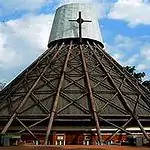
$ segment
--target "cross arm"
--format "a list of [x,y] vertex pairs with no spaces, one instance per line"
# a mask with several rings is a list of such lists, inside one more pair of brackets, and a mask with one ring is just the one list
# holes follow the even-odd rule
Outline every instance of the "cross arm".
[[78,20],[70,20],[68,21],[73,21],[73,22]]
[[88,20],[84,20],[84,22],[93,22],[89,20]]

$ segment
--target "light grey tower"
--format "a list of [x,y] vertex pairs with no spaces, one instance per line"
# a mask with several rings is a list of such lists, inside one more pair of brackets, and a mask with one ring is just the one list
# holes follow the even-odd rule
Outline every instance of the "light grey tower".
[[68,4],[57,9],[48,44],[48,49],[32,64],[26,69],[2,91],[0,93],[0,129],[2,135],[9,134],[20,134],[23,141],[35,140],[42,144],[65,145],[79,145],[99,144],[106,143],[111,140],[116,140],[121,141],[126,139],[128,135],[133,135],[131,127],[137,130],[146,140],[150,140],[148,135],[150,120],[150,101],[149,92],[132,76],[103,49],[103,42],[99,26],[99,21],[92,6],[88,4]]
[[92,6],[89,4],[68,4],[70,5],[65,5],[57,9],[51,32],[49,40],[49,44],[50,43],[53,41],[59,40],[62,39],[74,38],[79,38],[79,22],[77,22],[77,19],[79,19],[79,12],[81,12],[81,18],[83,22],[81,22],[82,25],[81,30],[82,34],[82,38],[92,39],[98,41],[102,43],[102,39],[100,30],[99,25],[99,21],[93,6]]

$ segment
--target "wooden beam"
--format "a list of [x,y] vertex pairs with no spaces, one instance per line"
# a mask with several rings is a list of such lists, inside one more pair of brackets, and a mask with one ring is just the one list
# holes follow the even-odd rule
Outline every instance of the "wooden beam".
[[69,58],[72,45],[72,41],[71,40],[70,45],[66,58],[64,66],[61,77],[59,83],[56,95],[53,106],[50,116],[49,122],[48,125],[45,139],[44,144],[47,145],[48,141],[48,140],[52,126],[53,121],[54,119],[54,115],[55,115],[58,102],[59,98],[62,85],[64,80],[65,74],[65,73],[67,66]]
[[83,52],[82,46],[80,44],[80,51],[82,60],[85,73],[87,84],[88,89],[89,93],[90,101],[93,115],[96,125],[97,130],[98,140],[100,144],[101,146],[102,144],[102,138],[100,130],[100,126],[99,121],[96,110],[95,102],[93,94],[91,85],[89,76],[87,67],[85,59]]
[[[117,110],[124,114],[127,114],[127,111],[126,111],[117,105],[111,102],[109,102],[109,106],[110,105]],[[102,101],[106,103],[109,101],[103,97],[99,96],[98,94],[94,92],[94,96]]]
[[[43,119],[41,119],[37,122],[29,126],[28,129],[32,128],[33,127],[46,120],[50,117],[49,116]],[[27,129],[24,129],[20,131],[18,132],[21,133],[25,131]]]
[[[120,129],[119,129],[113,133],[107,140],[104,141],[107,142],[113,139],[113,136],[114,138],[116,134],[122,130]],[[132,119],[131,117],[121,128],[125,128],[125,127]]]
[[59,113],[67,108],[71,105],[73,104],[86,95],[88,94],[86,93],[84,94],[83,94],[77,99],[73,101],[72,101],[68,104],[64,106],[64,107],[57,111],[57,113]]
[[117,125],[105,119],[99,115],[99,118],[105,122],[113,126],[118,129],[119,129],[124,132],[131,135],[132,133],[128,131]]
[[16,117],[16,120],[29,132],[34,138],[36,140],[39,142],[41,142],[39,140],[32,132],[18,117]]
[[70,81],[63,89],[64,89],[70,86],[70,85],[74,84],[81,89],[86,91],[84,87],[85,86],[83,86],[77,82],[80,80],[85,77],[83,76],[85,75],[83,75],[75,80],[71,79],[68,75],[66,75],[66,79]]
[[135,104],[134,109],[133,107],[133,112],[135,115],[136,111],[136,108],[138,104],[141,97],[141,95],[139,95]]
[[43,103],[37,98],[35,94],[32,93],[31,96],[33,96],[33,98],[37,103],[38,106],[47,114],[51,113],[50,112],[44,104],[43,106]]
[[74,101],[64,93],[62,92],[61,94],[64,98],[70,102],[73,102],[73,106],[74,105],[80,109],[82,111],[87,114],[88,112],[89,114],[89,110],[75,101]]

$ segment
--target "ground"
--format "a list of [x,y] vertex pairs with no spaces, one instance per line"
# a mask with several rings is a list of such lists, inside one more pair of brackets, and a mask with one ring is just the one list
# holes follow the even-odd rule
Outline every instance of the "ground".
[[18,146],[4,147],[0,147],[0,150],[150,150],[150,147],[138,147],[122,146],[88,146],[74,145],[76,146],[70,145],[72,146],[66,145],[68,146]]

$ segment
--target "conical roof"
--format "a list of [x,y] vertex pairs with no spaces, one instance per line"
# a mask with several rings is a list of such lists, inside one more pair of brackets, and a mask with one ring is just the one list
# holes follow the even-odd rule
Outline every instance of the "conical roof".
[[[67,40],[53,45],[40,57],[30,66],[4,89],[0,94],[0,118],[9,119],[6,126],[2,127],[2,133],[5,133],[14,124],[12,123],[18,120],[30,120],[34,121],[48,119],[53,113],[52,124],[63,121],[72,122],[79,120],[81,124],[85,122],[85,118],[90,120],[89,126],[93,127],[93,111],[95,111],[102,125],[105,126],[102,122],[108,121],[117,122],[126,122],[131,118],[141,120],[148,119],[147,122],[150,114],[150,100],[148,91],[132,76],[109,55],[103,50],[99,44],[87,39],[83,45],[79,45],[71,40],[69,44]],[[43,126],[48,126],[48,123]]]
[[100,129],[102,128],[111,126],[129,134],[132,134],[124,128],[128,126],[136,126],[140,128],[145,137],[149,140],[149,137],[143,127],[149,126],[150,108],[150,93],[131,75],[119,64],[103,49],[102,44],[94,39],[86,38],[80,44],[76,38],[68,38],[55,41],[56,42],[50,42],[49,47],[36,61],[28,67],[15,79],[0,92],[0,129],[2,134],[12,132],[23,133],[27,131],[37,140],[36,134],[41,132],[45,134],[45,143],[46,145],[51,131],[63,131],[61,130],[70,131],[91,131],[96,128],[99,139],[101,142],[101,136]]

